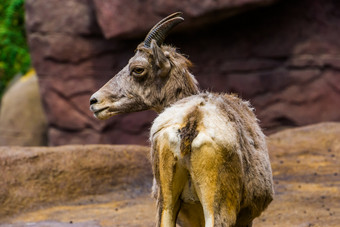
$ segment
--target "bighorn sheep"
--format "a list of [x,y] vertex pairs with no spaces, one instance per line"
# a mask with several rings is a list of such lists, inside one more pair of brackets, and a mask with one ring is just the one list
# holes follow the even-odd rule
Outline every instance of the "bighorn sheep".
[[190,61],[171,47],[162,44],[167,34],[174,26],[183,21],[180,13],[175,13],[162,20],[152,28],[142,43],[138,45],[136,52],[129,62],[122,70],[91,97],[90,102],[90,108],[98,119],[106,119],[117,114],[152,109],[159,113],[152,126],[150,135],[151,147],[151,158],[154,176],[153,193],[157,200],[157,226],[176,226],[177,216],[182,226],[251,226],[254,218],[260,215],[272,200],[273,193],[272,173],[264,135],[259,126],[257,120],[249,103],[242,100],[235,95],[200,92],[195,77],[188,71],[191,65]]

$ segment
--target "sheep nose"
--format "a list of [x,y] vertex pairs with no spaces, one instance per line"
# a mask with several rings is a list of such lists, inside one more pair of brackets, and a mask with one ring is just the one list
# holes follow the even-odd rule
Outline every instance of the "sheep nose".
[[98,101],[95,97],[91,97],[90,100],[90,105],[96,104]]

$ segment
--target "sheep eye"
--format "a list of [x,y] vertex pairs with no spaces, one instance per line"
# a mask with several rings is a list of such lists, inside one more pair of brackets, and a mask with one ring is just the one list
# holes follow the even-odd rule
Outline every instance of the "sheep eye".
[[137,74],[141,74],[145,71],[144,70],[143,68],[134,68],[133,71],[133,73]]
[[144,78],[147,73],[148,72],[144,69],[146,68],[138,67],[134,67],[131,72],[131,75],[135,77],[136,78],[141,79],[139,78]]

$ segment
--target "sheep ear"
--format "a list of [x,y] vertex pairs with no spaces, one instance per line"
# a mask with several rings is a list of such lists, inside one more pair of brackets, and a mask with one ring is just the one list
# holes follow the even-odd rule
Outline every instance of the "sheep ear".
[[167,76],[169,74],[171,67],[171,65],[169,60],[162,50],[157,44],[155,40],[152,40],[151,43],[151,47],[155,63],[155,64],[157,68],[157,75],[163,77]]

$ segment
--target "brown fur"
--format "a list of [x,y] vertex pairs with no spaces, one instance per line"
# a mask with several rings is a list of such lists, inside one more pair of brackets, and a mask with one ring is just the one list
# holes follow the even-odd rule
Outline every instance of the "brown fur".
[[[264,136],[259,127],[255,116],[248,102],[243,101],[234,95],[201,93],[181,100],[163,112],[155,121],[151,134],[151,142],[166,144],[168,150],[173,150],[169,154],[173,160],[173,165],[179,165],[184,173],[182,177],[177,174],[177,178],[184,182],[184,186],[176,187],[176,191],[181,190],[181,196],[184,192],[185,182],[194,184],[194,191],[198,194],[199,202],[203,205],[203,209],[210,210],[214,218],[214,226],[251,226],[252,220],[259,215],[268,205],[272,199],[273,193],[271,173]],[[217,107],[214,114],[226,122],[230,122],[236,133],[235,140],[224,144],[211,137],[197,148],[193,144],[199,133],[204,133],[211,127],[215,126],[204,125],[204,121],[212,114],[204,109],[207,104]],[[170,134],[167,130],[175,125],[164,119],[171,118],[177,119],[176,111],[185,111],[186,115],[182,118],[185,126],[179,125],[180,149],[182,158],[176,158],[175,146],[171,148]],[[188,212],[188,207],[192,207],[198,213],[197,206],[191,205],[182,200],[178,200],[184,208],[180,208],[180,216],[183,226],[204,226],[202,214],[195,214]],[[154,167],[154,173],[157,177],[162,170],[159,166],[160,162],[152,158],[152,163]],[[152,145],[152,157],[161,156],[162,147]],[[160,187],[157,199],[163,205],[158,207],[160,213],[165,202],[162,197],[165,194]],[[156,179],[155,189],[162,186],[162,181]],[[166,175],[169,182],[174,180],[171,175]],[[193,99],[197,99],[196,103],[190,104]],[[166,191],[170,194],[174,189]],[[190,222],[194,215],[196,218]]]
[[193,140],[197,135],[198,134],[197,127],[198,122],[200,119],[200,111],[199,113],[197,106],[193,111],[188,114],[185,121],[183,122],[187,122],[185,126],[179,129],[179,133],[181,140],[181,142],[180,149],[183,156],[190,153],[191,151],[191,144]]

